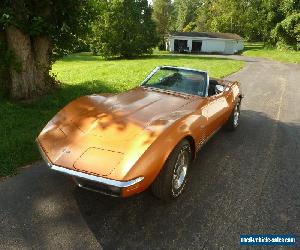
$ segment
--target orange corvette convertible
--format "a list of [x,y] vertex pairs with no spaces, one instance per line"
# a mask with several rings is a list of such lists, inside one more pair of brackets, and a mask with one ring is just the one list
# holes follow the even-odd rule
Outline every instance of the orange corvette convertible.
[[87,189],[96,191],[113,196],[128,197],[141,192],[151,187],[153,194],[164,200],[168,200],[178,197],[184,189],[191,164],[197,152],[206,141],[217,131],[224,126],[231,131],[238,128],[242,96],[239,83],[222,80],[209,79],[208,72],[185,68],[168,66],[162,66],[154,69],[140,86],[123,93],[115,95],[102,95],[98,94],[81,97],[70,103],[57,113],[41,132],[36,140],[41,153],[48,166],[53,170],[72,176],[78,186]]

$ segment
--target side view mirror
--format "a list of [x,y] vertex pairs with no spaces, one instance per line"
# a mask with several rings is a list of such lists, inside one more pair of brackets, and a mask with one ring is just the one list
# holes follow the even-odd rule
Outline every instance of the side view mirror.
[[224,91],[224,86],[220,85],[216,85],[215,87],[215,91],[217,95],[218,94]]

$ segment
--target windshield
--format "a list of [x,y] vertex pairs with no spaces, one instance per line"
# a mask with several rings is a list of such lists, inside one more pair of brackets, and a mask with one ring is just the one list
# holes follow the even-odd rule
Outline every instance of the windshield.
[[156,88],[184,93],[189,94],[201,96],[205,96],[207,80],[207,74],[204,72],[200,72],[196,71],[177,68],[172,68],[164,67],[155,72],[147,81],[143,83],[143,86]]

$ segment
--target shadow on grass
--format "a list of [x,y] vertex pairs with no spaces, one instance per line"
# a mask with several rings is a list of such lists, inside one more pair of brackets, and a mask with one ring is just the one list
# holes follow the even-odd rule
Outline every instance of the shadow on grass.
[[244,49],[243,52],[248,51],[254,51],[261,50],[265,49],[265,46],[263,42],[258,42],[254,43],[245,43]]
[[229,60],[231,59],[217,57],[213,57],[213,54],[211,57],[207,57],[195,54],[189,54],[191,55],[183,54],[159,54],[145,55],[137,57],[131,58],[126,59],[126,58],[117,57],[108,59],[104,59],[103,57],[99,56],[95,56],[91,54],[87,53],[82,53],[78,54],[75,54],[67,56],[61,59],[61,61],[66,62],[71,62],[75,61],[78,62],[97,61],[101,62],[102,61],[110,61],[141,60],[147,60],[151,59],[158,60],[177,60],[181,59],[196,60],[204,60],[209,61],[218,60],[222,61],[223,60]]
[[[111,84],[107,84],[104,82],[100,80],[94,80],[92,81],[87,81],[77,84],[63,84],[59,90],[59,97],[71,100],[77,97],[79,97],[85,95],[95,94],[108,93],[117,93],[118,89],[112,85]],[[54,92],[54,96],[58,94]]]
[[69,62],[77,61],[75,62],[81,61],[85,62],[90,61],[100,61],[104,60],[104,58],[100,56],[91,55],[93,54],[88,52],[82,52],[84,53],[80,53],[68,55],[60,59],[60,61]]
[[226,60],[230,60],[229,58],[227,59],[228,58],[213,57],[213,54],[211,57],[207,57],[199,55],[192,54],[190,55],[174,54],[171,54],[167,55],[153,55],[146,57],[147,56],[143,57],[137,59],[151,59],[176,60],[186,59],[191,60],[200,60],[198,59],[209,61],[213,61],[218,60],[222,61]]

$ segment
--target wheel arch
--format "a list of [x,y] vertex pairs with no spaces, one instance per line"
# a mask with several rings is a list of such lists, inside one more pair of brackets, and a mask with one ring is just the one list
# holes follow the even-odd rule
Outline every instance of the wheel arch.
[[189,143],[191,147],[192,159],[193,161],[196,157],[196,147],[194,138],[190,135],[186,135],[188,136],[185,136],[182,140],[177,143],[179,143],[183,140],[187,140]]

